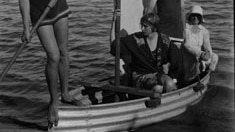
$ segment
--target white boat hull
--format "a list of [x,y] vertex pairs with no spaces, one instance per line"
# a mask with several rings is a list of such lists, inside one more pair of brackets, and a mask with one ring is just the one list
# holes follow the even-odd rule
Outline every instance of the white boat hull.
[[170,118],[174,117],[184,112],[188,106],[198,103],[202,98],[208,87],[206,85],[209,81],[210,77],[208,73],[201,81],[205,84],[206,87],[202,90],[198,92],[194,92],[193,88],[197,83],[191,85],[181,89],[168,93],[162,95],[161,100],[161,104],[155,108],[146,108],[145,103],[146,100],[149,100],[149,98],[145,98],[128,101],[124,101],[122,102],[105,104],[95,105],[91,105],[83,107],[69,106],[60,106],[59,113],[59,118],[60,118],[58,126],[53,128],[53,131],[60,132],[95,132],[116,131],[127,130],[163,121]]

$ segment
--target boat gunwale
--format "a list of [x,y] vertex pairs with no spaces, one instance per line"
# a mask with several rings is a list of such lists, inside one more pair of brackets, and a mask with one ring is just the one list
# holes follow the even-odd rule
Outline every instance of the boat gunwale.
[[[138,108],[129,110],[127,111],[118,112],[114,113],[111,113],[99,115],[95,115],[89,114],[89,116],[84,115],[86,116],[67,117],[61,116],[60,120],[61,119],[65,119],[66,121],[66,118],[73,119],[71,120],[75,119],[73,120],[80,118],[78,119],[85,118],[89,118],[87,117],[92,116],[93,120],[94,119],[102,117],[107,116],[107,117],[117,115],[127,115],[134,112],[142,112],[150,110],[145,108],[147,107],[141,107],[141,109]],[[176,104],[176,102],[181,101],[181,102],[187,100],[185,99],[190,99],[194,97],[194,98],[196,98],[191,101],[187,103],[188,105],[189,104],[197,100],[197,98],[193,96],[198,96],[192,93],[190,94],[189,94],[179,99],[171,101],[167,103],[165,103],[159,106],[163,107],[162,108],[170,106],[173,104]],[[178,105],[178,106],[182,107],[180,106],[184,107],[183,106],[187,104],[185,103],[183,104]],[[160,107],[155,107],[157,108],[153,108],[153,109],[157,109]],[[166,111],[161,111],[163,112],[159,112],[162,113]],[[176,109],[174,108],[170,110]],[[203,93],[205,92],[204,90]],[[133,107],[133,104],[132,105]],[[151,111],[151,108],[150,109]]]
[[[115,106],[131,104],[135,103],[137,104],[141,102],[146,101],[150,99],[149,97],[146,97],[138,99],[124,101],[120,102],[109,103],[103,104],[92,105],[82,106],[59,106],[60,111],[65,109],[69,111],[69,110],[73,111],[71,110],[77,110],[94,109],[102,109],[103,107],[107,107],[106,108]],[[167,98],[167,97],[175,95],[193,88],[195,86],[196,86],[198,82],[195,82],[191,84],[182,88],[178,89],[177,90],[162,94],[161,99],[163,98]],[[210,75],[210,70],[202,79],[201,77],[200,81],[203,82],[207,79],[208,79]]]

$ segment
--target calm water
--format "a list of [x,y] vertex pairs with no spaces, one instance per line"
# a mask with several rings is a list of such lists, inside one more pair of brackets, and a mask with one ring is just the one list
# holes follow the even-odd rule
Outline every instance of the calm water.
[[[212,89],[201,103],[196,106],[191,108],[184,114],[171,120],[169,120],[159,124],[155,124],[136,131],[159,131],[163,132],[174,131],[206,131],[231,132],[235,129],[231,124],[234,120],[234,70],[234,43],[233,0],[190,0],[185,3],[187,9],[192,4],[197,3],[203,6],[205,17],[205,26],[209,29],[211,37],[211,42],[214,52],[218,54],[220,58],[218,67],[216,71],[212,73],[210,86]],[[114,74],[114,59],[109,53],[109,35],[112,17],[113,5],[113,0],[67,0],[71,10],[72,14],[69,19],[69,46],[70,62],[70,88],[76,88],[77,84],[76,79],[85,79],[89,81],[96,81],[100,79]],[[44,66],[46,62],[46,56],[35,33],[31,44],[28,44],[11,69],[3,82],[0,83],[0,131],[4,129],[30,129],[36,131],[37,127],[45,125],[46,119],[46,109],[49,98],[46,82],[44,75]],[[21,18],[18,7],[18,0],[0,0],[0,72],[1,72],[15,52],[17,48],[21,43],[20,39],[22,28]]]

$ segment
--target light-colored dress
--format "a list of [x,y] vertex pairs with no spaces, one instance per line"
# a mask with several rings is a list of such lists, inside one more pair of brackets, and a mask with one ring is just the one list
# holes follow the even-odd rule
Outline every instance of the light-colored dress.
[[185,44],[184,44],[187,49],[199,59],[200,56],[202,52],[206,50],[210,52],[210,54],[212,54],[212,50],[210,42],[209,33],[207,29],[201,25],[195,26],[187,24],[186,25],[186,39]]
[[[191,70],[191,73],[195,74],[199,74],[201,70],[203,72],[208,65],[211,70],[215,70],[218,60],[218,56],[214,53],[212,52],[212,48],[210,43],[210,39],[209,32],[204,26],[200,25],[194,25],[186,24],[186,37],[185,41],[184,46],[188,52],[192,54],[196,59],[194,63],[196,65],[198,65],[194,67],[198,67],[197,70],[197,72],[192,72]],[[198,59],[200,58],[202,52],[204,52],[205,51],[209,51],[210,55],[210,59],[206,61],[202,61]],[[193,61],[191,60],[192,62],[184,62],[187,63],[191,63],[191,64],[186,66],[190,66],[191,65],[191,67],[187,67],[189,70],[192,66],[193,67]],[[199,70],[199,64],[197,64],[201,62],[203,67]],[[189,61],[188,59],[187,61]]]

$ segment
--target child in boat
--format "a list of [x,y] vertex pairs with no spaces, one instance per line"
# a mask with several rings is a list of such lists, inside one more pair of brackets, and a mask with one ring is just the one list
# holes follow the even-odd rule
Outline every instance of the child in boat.
[[[171,43],[171,42],[167,35],[159,33],[158,31],[159,17],[152,13],[148,13],[142,17],[140,23],[142,32],[137,32],[122,38],[120,44],[121,53],[120,51],[121,58],[126,66],[129,70],[126,71],[129,75],[132,86],[142,89],[146,89],[161,93],[164,92],[168,92],[176,89],[176,86],[171,77],[167,75],[169,63],[168,62],[168,49]],[[115,40],[111,45],[111,54],[115,55]]]
[[188,15],[188,21],[186,24],[186,36],[184,46],[186,50],[183,55],[184,61],[185,77],[184,77],[186,81],[189,81],[196,77],[201,72],[208,68],[213,71],[215,68],[217,64],[218,60],[218,56],[214,53],[213,54],[212,48],[210,43],[210,39],[209,32],[202,24],[204,22],[203,17],[203,11],[201,7],[197,5],[191,7],[190,12],[186,15]]

